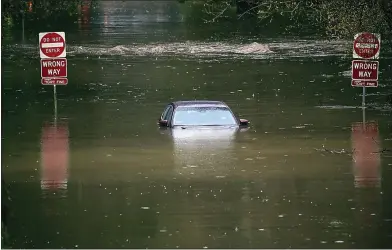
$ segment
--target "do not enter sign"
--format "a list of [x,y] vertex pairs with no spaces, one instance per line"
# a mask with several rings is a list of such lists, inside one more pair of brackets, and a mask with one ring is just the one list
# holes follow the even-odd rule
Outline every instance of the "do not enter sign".
[[367,33],[362,33],[356,34],[354,37],[353,52],[353,58],[368,59],[377,59],[379,58],[380,48],[380,36],[379,34],[369,33],[365,32]]
[[57,58],[66,57],[66,52],[65,33],[63,32],[49,32],[45,33],[39,33],[39,37],[40,57],[43,58]]

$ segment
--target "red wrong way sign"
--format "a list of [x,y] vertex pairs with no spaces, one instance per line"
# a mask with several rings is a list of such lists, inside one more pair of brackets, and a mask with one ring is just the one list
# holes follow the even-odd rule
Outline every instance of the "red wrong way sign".
[[42,78],[53,77],[67,77],[67,59],[63,58],[57,58],[53,59],[41,59],[41,76]]
[[39,33],[39,37],[40,57],[43,58],[57,58],[66,57],[66,50],[65,33],[63,32],[46,32],[42,33]]
[[352,60],[352,79],[355,80],[378,80],[379,61],[376,61],[356,60]]
[[353,52],[353,58],[364,59],[377,59],[379,58],[380,48],[381,39],[379,34],[364,32],[365,33],[360,33],[355,35],[354,37]]

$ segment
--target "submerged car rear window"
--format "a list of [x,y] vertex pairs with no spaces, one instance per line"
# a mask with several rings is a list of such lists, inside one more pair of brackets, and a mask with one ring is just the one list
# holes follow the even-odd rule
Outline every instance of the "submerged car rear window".
[[234,117],[229,108],[225,107],[178,107],[175,111],[173,119],[173,125],[186,125],[193,126],[198,125],[196,126],[231,125],[236,125],[236,121]]

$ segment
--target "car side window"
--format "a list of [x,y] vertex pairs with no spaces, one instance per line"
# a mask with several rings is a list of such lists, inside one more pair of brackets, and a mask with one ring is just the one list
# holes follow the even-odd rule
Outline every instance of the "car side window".
[[170,121],[168,120],[171,119],[173,111],[173,107],[170,105],[168,110],[165,115],[164,120]]
[[165,116],[166,117],[168,112],[171,107],[171,105],[168,105],[165,109],[161,116],[161,120],[165,120]]

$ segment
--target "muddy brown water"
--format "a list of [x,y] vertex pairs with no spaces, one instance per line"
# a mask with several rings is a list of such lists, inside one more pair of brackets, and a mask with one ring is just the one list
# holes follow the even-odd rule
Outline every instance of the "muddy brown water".
[[[151,5],[133,1],[101,1],[92,10],[87,7],[79,13],[73,26],[64,26],[67,38],[69,86],[58,86],[58,110],[55,118],[53,106],[53,87],[40,85],[39,56],[37,46],[38,32],[63,27],[27,27],[23,38],[18,29],[5,35],[2,47],[2,175],[12,196],[10,221],[8,229],[12,246],[19,248],[297,248],[305,247],[334,248],[390,247],[392,240],[391,187],[392,155],[391,105],[386,102],[392,81],[391,57],[386,54],[380,61],[380,87],[368,89],[365,121],[360,107],[362,90],[350,86],[350,40],[325,41],[316,37],[304,38],[279,36],[259,38],[240,33],[241,39],[222,38],[196,39],[197,32],[213,33],[217,30],[187,27],[185,7],[175,2],[155,2]],[[248,131],[224,130],[210,134],[198,131],[158,129],[156,122],[168,101],[189,99],[211,99],[224,101],[241,117],[252,121]],[[271,49],[272,53],[255,47]]]

